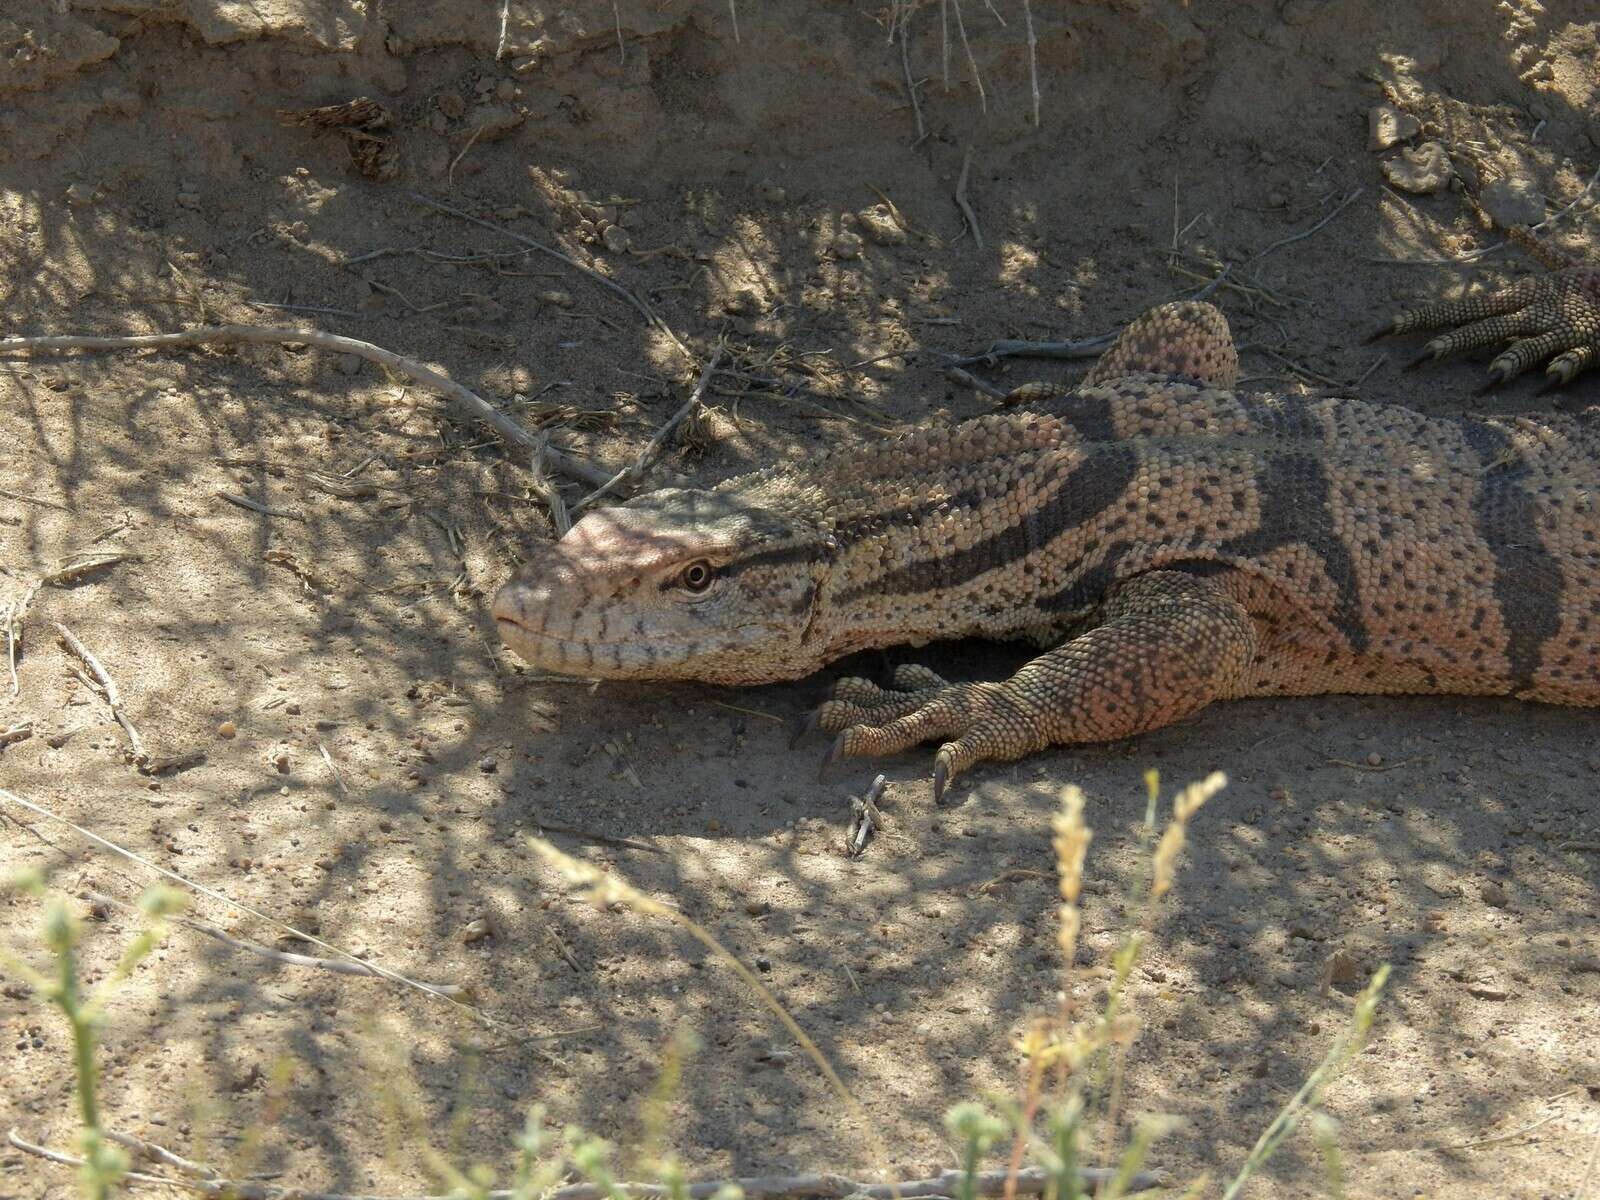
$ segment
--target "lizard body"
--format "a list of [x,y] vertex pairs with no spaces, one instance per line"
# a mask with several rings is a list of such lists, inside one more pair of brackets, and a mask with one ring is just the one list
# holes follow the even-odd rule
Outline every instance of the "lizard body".
[[731,479],[709,490],[662,490],[587,516],[499,592],[494,609],[505,643],[536,668],[595,677],[753,683],[799,678],[856,649],[970,636],[1031,639],[1044,651],[1005,682],[948,684],[925,668],[902,668],[889,688],[843,678],[812,723],[838,736],[828,760],[941,741],[933,775],[936,799],[956,773],[983,759],[1012,759],[1054,744],[1121,739],[1186,717],[1217,698],[1338,693],[1476,693],[1574,705],[1600,705],[1600,416],[1581,415],[1449,420],[1349,399],[1260,396],[1232,390],[1238,360],[1220,312],[1188,302],[1154,310],[1128,328],[1080,387],[1024,386],[996,413]]

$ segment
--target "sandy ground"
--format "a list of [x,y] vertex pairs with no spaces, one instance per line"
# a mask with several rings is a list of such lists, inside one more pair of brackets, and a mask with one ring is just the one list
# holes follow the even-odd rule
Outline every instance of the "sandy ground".
[[[1348,1018],[1355,977],[1391,961],[1395,974],[1370,1047],[1332,1091],[1352,1196],[1572,1196],[1600,1126],[1600,952],[1594,715],[1492,701],[1324,699],[1229,704],[1128,745],[1050,753],[962,778],[947,809],[931,808],[927,752],[886,761],[888,827],[859,860],[841,852],[849,807],[873,766],[823,786],[788,734],[827,680],[750,690],[572,685],[529,678],[496,645],[487,598],[549,526],[524,455],[360,360],[293,347],[5,360],[0,378],[0,604],[86,549],[130,557],[31,598],[15,687],[0,677],[0,728],[34,727],[0,753],[0,785],[158,864],[415,979],[471,986],[477,1015],[394,983],[285,967],[180,928],[115,997],[104,1036],[104,1103],[111,1123],[225,1167],[334,1190],[425,1191],[421,1138],[501,1167],[528,1106],[628,1139],[673,1029],[701,1038],[671,1113],[674,1140],[695,1175],[870,1168],[863,1132],[729,972],[664,923],[579,903],[523,847],[542,821],[560,845],[681,906],[752,963],[838,1066],[905,1174],[954,1165],[940,1119],[949,1103],[1015,1087],[1014,1037],[1058,990],[1047,823],[1064,782],[1084,787],[1096,833],[1076,996],[1092,1001],[1126,919],[1148,766],[1173,786],[1221,767],[1233,784],[1197,818],[1190,855],[1133,988],[1143,1032],[1130,1061],[1127,1111],[1185,1118],[1154,1158],[1177,1176],[1227,1177]],[[725,334],[740,366],[653,476],[705,478],[984,409],[984,398],[945,382],[938,359],[1003,337],[1088,338],[1236,266],[1220,290],[1253,387],[1286,390],[1357,381],[1365,398],[1450,413],[1476,403],[1536,409],[1531,384],[1471,402],[1481,363],[1399,374],[1408,345],[1364,347],[1360,335],[1398,303],[1502,283],[1535,268],[1512,250],[1456,261],[1494,243],[1467,199],[1523,190],[1539,214],[1568,206],[1600,164],[1598,21],[1578,0],[1034,4],[1041,124],[1034,126],[1021,4],[963,5],[981,92],[952,25],[948,87],[942,80],[938,4],[913,15],[905,62],[873,5],[739,5],[697,0],[509,6],[504,56],[493,4],[15,0],[0,15],[0,305],[6,333],[149,332],[225,320],[341,331],[429,362],[608,469],[624,465],[687,394],[688,364],[626,304],[568,267],[413,201],[419,191],[564,251],[640,293],[698,351]],[[0,1125],[66,1147],[75,1129],[65,1028],[9,978],[0,997]],[[48,870],[57,889],[133,898],[154,875],[48,819],[0,802],[0,862]],[[1461,181],[1427,196],[1394,191],[1368,141],[1368,108],[1395,100],[1447,149]],[[368,95],[389,108],[392,178],[360,175],[337,132],[281,125],[275,113]],[[74,630],[111,673],[159,774],[130,763],[128,737],[72,669],[51,622]],[[972,677],[1008,670],[1014,649],[966,645],[867,657],[853,672],[917,658]],[[0,1198],[63,1196],[68,1173],[0,1148]],[[1259,1196],[1321,1195],[1315,1147],[1296,1142],[1253,1190]],[[0,909],[4,946],[38,961],[38,903],[11,896]],[[89,926],[86,965],[101,978],[136,923],[117,909]],[[191,912],[243,937],[301,951],[269,923],[198,897]],[[1549,228],[1550,241],[1580,255],[1600,224],[1592,193]],[[965,233],[952,195],[967,151],[982,247]],[[1018,362],[990,379],[1073,378],[1082,363]],[[911,232],[854,244],[888,199]],[[1600,397],[1590,378],[1564,404]]]

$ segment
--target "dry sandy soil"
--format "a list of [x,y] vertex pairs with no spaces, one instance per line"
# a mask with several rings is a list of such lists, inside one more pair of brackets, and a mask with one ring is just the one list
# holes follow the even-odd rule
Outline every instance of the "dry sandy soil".
[[[0,361],[0,604],[79,551],[120,551],[127,560],[33,595],[14,688],[0,676],[0,728],[33,727],[0,753],[0,785],[162,866],[413,978],[467,985],[485,1018],[392,982],[283,966],[180,927],[115,997],[104,1037],[108,1121],[220,1165],[332,1190],[426,1191],[420,1139],[391,1103],[408,1095],[436,1145],[503,1167],[528,1105],[626,1139],[674,1028],[702,1039],[672,1110],[674,1140],[695,1176],[870,1167],[863,1132],[728,970],[660,921],[587,907],[530,858],[523,837],[548,821],[558,844],[683,907],[760,969],[861,1098],[903,1174],[953,1165],[940,1120],[949,1103],[1015,1087],[1015,1036],[1058,990],[1048,820],[1065,782],[1086,788],[1097,833],[1075,996],[1097,997],[1135,873],[1145,767],[1174,785],[1222,767],[1233,784],[1198,817],[1186,866],[1132,990],[1143,1033],[1130,1060],[1127,1111],[1184,1117],[1154,1157],[1177,1176],[1226,1176],[1346,1022],[1359,977],[1387,960],[1395,972],[1371,1045],[1332,1092],[1352,1195],[1572,1196],[1600,1124],[1600,843],[1594,715],[1489,700],[1336,698],[1229,704],[1129,745],[1056,752],[972,772],[943,811],[931,808],[927,752],[886,762],[888,827],[858,860],[842,853],[849,803],[874,766],[823,786],[788,734],[827,680],[749,690],[575,685],[532,678],[496,646],[487,598],[550,525],[525,455],[370,364],[308,348],[249,348]],[[651,478],[706,478],[985,409],[986,399],[946,381],[940,359],[1002,338],[1095,336],[1237,264],[1220,290],[1254,387],[1289,390],[1358,381],[1364,398],[1449,413],[1477,404],[1538,408],[1530,384],[1472,402],[1481,363],[1399,374],[1404,347],[1360,344],[1375,317],[1410,299],[1502,283],[1535,267],[1495,242],[1467,201],[1501,179],[1531,188],[1536,212],[1567,207],[1600,163],[1596,9],[1578,0],[1033,2],[1041,105],[1034,126],[1021,3],[967,1],[944,83],[937,3],[915,12],[907,46],[924,135],[882,10],[856,0],[740,5],[704,0],[510,4],[503,56],[497,5],[396,0],[11,0],[0,13],[0,303],[5,333],[142,333],[231,320],[341,331],[431,363],[604,468],[624,465],[686,396],[692,369],[630,306],[565,265],[414,201],[418,191],[563,250],[637,292],[700,354],[724,334],[740,365]],[[75,1123],[65,1028],[11,977],[0,997],[0,1126],[68,1147]],[[49,819],[0,800],[0,860],[49,872],[56,889],[133,898],[155,875]],[[1448,147],[1461,183],[1429,196],[1390,190],[1365,115],[1388,96]],[[340,133],[281,124],[276,113],[367,96],[391,109],[392,178],[358,174]],[[138,770],[125,735],[57,642],[52,621],[69,626],[107,667],[159,773]],[[63,1196],[69,1172],[0,1148],[0,1198]],[[1260,1196],[1321,1194],[1316,1148],[1297,1142],[1253,1189]],[[251,940],[304,951],[272,924],[198,896],[191,912]],[[117,908],[87,931],[88,973],[102,977],[137,923]],[[38,902],[0,900],[3,945],[38,962]],[[920,654],[962,675],[995,675],[1016,651],[962,645]],[[836,242],[886,197],[911,232],[898,244]],[[1592,194],[1546,232],[1579,255],[1600,226]],[[990,379],[1073,378],[1083,364],[1020,361]],[[967,150],[978,246],[951,197]],[[219,499],[224,491],[290,515],[269,516]],[[874,673],[911,651],[845,665]],[[1563,403],[1600,399],[1593,377]]]

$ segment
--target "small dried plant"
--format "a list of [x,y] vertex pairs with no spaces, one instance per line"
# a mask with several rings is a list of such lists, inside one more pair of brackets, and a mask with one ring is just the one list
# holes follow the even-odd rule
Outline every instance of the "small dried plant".
[[54,961],[54,971],[44,972],[0,948],[0,965],[23,980],[36,994],[65,1018],[71,1034],[75,1074],[74,1087],[81,1120],[78,1143],[83,1158],[78,1171],[82,1194],[90,1200],[106,1200],[129,1171],[129,1156],[103,1128],[99,1106],[99,1079],[95,1049],[108,1000],[139,963],[159,945],[167,933],[167,918],[181,909],[183,897],[171,889],[158,886],[146,891],[137,904],[145,924],[125,949],[113,971],[90,992],[84,990],[78,960],[83,925],[60,896],[49,896],[43,875],[29,871],[0,883],[0,891],[13,889],[45,900],[41,941]]
[[[1085,796],[1076,786],[1065,787],[1052,828],[1060,895],[1056,928],[1064,980],[1057,1012],[1031,1022],[1016,1046],[1021,1062],[1020,1098],[997,1105],[1010,1116],[1012,1181],[1030,1156],[1050,1174],[1044,1200],[1076,1200],[1085,1194],[1078,1165],[1086,1158],[1097,1114],[1103,1120],[1095,1159],[1116,1159],[1113,1176],[1095,1195],[1115,1200],[1136,1183],[1154,1140],[1178,1127],[1175,1119],[1152,1115],[1137,1123],[1120,1155],[1116,1154],[1126,1058],[1140,1031],[1128,1004],[1128,980],[1152,932],[1164,900],[1173,890],[1192,819],[1228,783],[1220,771],[1183,788],[1173,800],[1171,818],[1156,839],[1160,779],[1154,771],[1146,773],[1147,805],[1140,836],[1148,867],[1135,872],[1130,900],[1137,916],[1111,955],[1110,981],[1100,1009],[1079,1015],[1072,999],[1071,981],[1082,923],[1079,901],[1092,832],[1084,820]],[[1357,999],[1351,1023],[1307,1081],[1270,1124],[1224,1192],[1224,1200],[1234,1200],[1249,1179],[1317,1108],[1327,1087],[1366,1042],[1389,970],[1382,967]],[[961,1106],[959,1128],[968,1156],[980,1155],[997,1140],[994,1123],[981,1106]],[[1313,1124],[1328,1170],[1329,1194],[1339,1194],[1339,1161],[1331,1120],[1323,1117]],[[1200,1196],[1210,1183],[1204,1174],[1190,1183],[1185,1196]]]

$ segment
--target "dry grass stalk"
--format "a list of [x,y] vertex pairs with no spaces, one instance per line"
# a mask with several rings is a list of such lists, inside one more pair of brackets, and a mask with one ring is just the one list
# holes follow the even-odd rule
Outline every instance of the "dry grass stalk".
[[889,1160],[874,1123],[818,1047],[759,978],[709,932],[685,914],[642,893],[620,877],[568,855],[544,839],[530,838],[528,843],[539,857],[571,882],[586,889],[587,898],[599,908],[620,905],[642,915],[665,918],[686,931],[732,969],[805,1052],[865,1132],[872,1145],[873,1157],[881,1164]]
[[1063,791],[1061,812],[1053,820],[1054,836],[1053,841],[1062,903],[1058,910],[1058,947],[1062,956],[1063,972],[1070,972],[1081,924],[1081,915],[1078,905],[1087,850],[1092,838],[1092,832],[1083,820],[1085,797],[1081,789],[1069,784]]
[[1177,860],[1185,845],[1188,820],[1211,798],[1226,786],[1226,776],[1221,772],[1214,772],[1205,779],[1189,785],[1175,797],[1173,818],[1161,838],[1154,856],[1154,868],[1150,894],[1151,900],[1158,900],[1170,890],[1175,874]]

